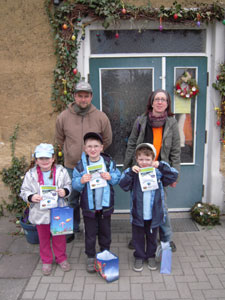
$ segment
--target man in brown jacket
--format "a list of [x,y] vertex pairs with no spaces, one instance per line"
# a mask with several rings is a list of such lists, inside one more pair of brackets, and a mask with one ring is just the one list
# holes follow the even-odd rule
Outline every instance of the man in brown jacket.
[[[64,165],[67,169],[71,179],[74,167],[81,158],[81,154],[83,150],[83,138],[86,133],[90,131],[98,133],[102,136],[104,148],[105,150],[112,142],[112,131],[110,122],[105,113],[99,110],[91,103],[93,95],[92,92],[92,88],[90,84],[82,81],[75,86],[74,101],[73,103],[69,104],[68,108],[58,115],[56,122],[56,141],[59,146],[63,147],[64,155]],[[80,215],[79,198],[79,194],[77,191],[73,190],[69,200],[70,206],[74,208],[74,231],[79,232]],[[67,238],[67,242],[74,240],[74,235]]]

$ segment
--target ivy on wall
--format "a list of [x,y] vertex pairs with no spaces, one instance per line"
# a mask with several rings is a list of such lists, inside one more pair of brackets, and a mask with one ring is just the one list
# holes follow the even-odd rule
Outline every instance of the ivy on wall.
[[[98,21],[102,21],[102,26],[106,29],[110,26],[115,27],[120,20],[129,20],[133,22],[137,20],[145,20],[146,22],[155,20],[159,22],[159,30],[162,31],[164,22],[190,24],[200,27],[202,23],[207,23],[221,20],[225,26],[225,10],[218,1],[211,4],[198,4],[196,8],[189,9],[183,8],[175,1],[170,9],[162,6],[158,9],[154,8],[150,5],[137,7],[132,5],[125,4],[122,0],[62,0],[58,6],[54,5],[54,0],[46,0],[45,5],[49,20],[53,30],[55,41],[55,53],[57,57],[57,63],[54,72],[54,82],[52,88],[52,104],[56,111],[62,111],[69,103],[73,101],[73,94],[74,84],[81,79],[81,75],[77,67],[77,58],[81,44],[85,38],[85,28],[93,22]],[[115,38],[119,38],[119,34],[115,31]],[[84,21],[88,16],[91,21],[89,22]]]
[[216,112],[217,116],[217,126],[220,127],[221,132],[220,133],[220,141],[225,147],[225,62],[221,64],[220,65],[220,71],[216,78],[216,83],[215,81],[212,85],[220,94],[221,98],[220,107],[216,107],[214,108]]

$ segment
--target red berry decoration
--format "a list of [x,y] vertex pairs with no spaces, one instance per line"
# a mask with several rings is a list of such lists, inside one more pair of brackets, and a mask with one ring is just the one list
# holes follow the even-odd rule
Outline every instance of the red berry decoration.
[[217,74],[216,79],[219,80],[220,78],[219,74],[218,76]]
[[75,69],[77,68],[73,69],[73,74],[76,75],[77,73],[77,69]]
[[122,10],[122,14],[126,14],[126,9],[124,7]]
[[221,124],[219,120],[216,122],[217,126],[221,126],[219,125]]
[[177,20],[178,18],[178,14],[175,13],[173,16],[174,20]]
[[119,33],[116,33],[115,36],[116,39],[120,38],[119,37]]

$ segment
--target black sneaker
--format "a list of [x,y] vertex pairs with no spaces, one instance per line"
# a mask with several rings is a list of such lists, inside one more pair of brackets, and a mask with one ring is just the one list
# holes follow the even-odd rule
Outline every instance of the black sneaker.
[[66,235],[66,243],[68,243],[72,242],[75,238],[75,234],[74,233],[72,234]]
[[95,268],[95,258],[91,258],[93,257],[89,258],[88,256],[86,263],[86,268],[87,272],[92,273],[94,273],[96,271]]
[[153,270],[157,270],[157,265],[154,257],[152,257],[148,259],[148,268],[153,271]]
[[134,250],[134,245],[133,247],[132,239],[131,239],[128,244],[128,248],[132,250]]
[[135,258],[134,265],[133,266],[133,270],[137,272],[141,272],[143,269],[143,260],[139,258]]
[[170,241],[170,245],[172,252],[176,252],[176,246],[174,242],[172,241]]

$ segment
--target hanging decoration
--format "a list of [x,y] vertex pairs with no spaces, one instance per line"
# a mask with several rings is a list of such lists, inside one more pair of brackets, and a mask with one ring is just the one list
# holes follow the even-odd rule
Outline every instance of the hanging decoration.
[[175,88],[175,94],[179,96],[188,100],[198,95],[199,91],[199,88],[196,81],[187,70],[181,77],[181,78],[176,81]]
[[[166,8],[162,5],[157,9],[151,5],[143,6],[137,6],[124,3],[124,0],[100,0],[96,1],[84,0],[76,0],[70,1],[66,0],[62,0],[55,6],[53,0],[45,0],[45,5],[47,14],[54,33],[55,47],[55,53],[57,58],[57,62],[54,71],[54,83],[52,89],[52,103],[56,111],[62,111],[70,103],[74,100],[73,95],[74,84],[80,80],[81,76],[80,72],[72,70],[78,70],[77,59],[81,43],[85,40],[85,28],[94,22],[98,21],[102,22],[103,28],[107,29],[110,25],[119,30],[120,20],[129,20],[133,22],[140,20],[144,20],[146,25],[149,21],[160,20],[159,30],[162,31],[166,25],[163,26],[162,22],[169,23],[179,23],[198,26],[202,23],[207,24],[216,20],[224,23],[225,10],[219,1],[211,4],[201,4],[197,7],[188,9],[182,8],[180,4],[175,1],[170,8]],[[66,80],[66,90],[62,84],[62,79]],[[118,39],[120,37],[117,31],[114,38]],[[88,18],[90,21],[86,23],[84,20]]]

